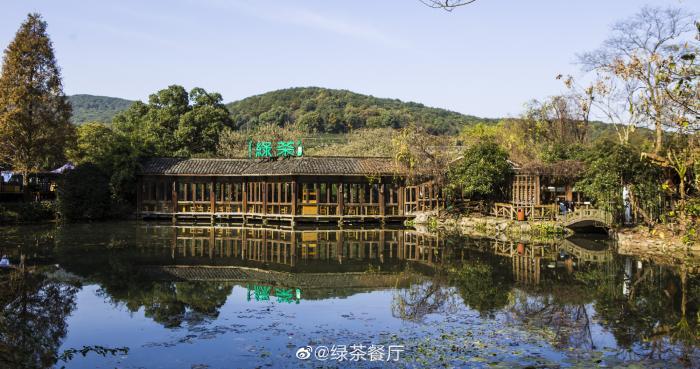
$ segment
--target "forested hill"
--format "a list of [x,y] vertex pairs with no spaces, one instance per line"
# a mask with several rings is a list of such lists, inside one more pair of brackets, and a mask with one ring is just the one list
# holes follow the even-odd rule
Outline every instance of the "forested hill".
[[401,101],[397,99],[379,98],[347,91],[314,87],[302,87],[272,91],[227,104],[237,127],[253,127],[261,123],[274,123],[281,125],[297,122],[317,132],[337,133],[346,132],[352,129],[367,127],[387,127],[400,128],[411,122],[426,128],[430,132],[436,134],[453,134],[459,132],[463,125],[479,123],[495,123],[497,119],[487,119],[462,114],[443,109],[427,107],[419,103]]
[[73,108],[73,113],[72,122],[75,124],[81,124],[86,122],[95,121],[106,123],[110,123],[115,115],[120,112],[127,109],[134,101],[118,98],[102,96],[98,96],[83,94],[69,96],[68,98]]

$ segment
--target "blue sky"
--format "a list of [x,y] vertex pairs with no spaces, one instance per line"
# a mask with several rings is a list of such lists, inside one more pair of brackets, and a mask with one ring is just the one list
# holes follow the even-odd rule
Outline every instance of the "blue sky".
[[533,98],[543,98],[563,91],[561,83],[553,78],[558,74],[581,74],[575,63],[575,54],[596,48],[606,36],[611,24],[634,13],[643,5],[678,6],[700,14],[700,1],[678,0],[637,1],[631,0],[479,0],[472,5],[449,12],[427,8],[417,0],[332,0],[285,1],[201,0],[121,1],[24,0],[5,3],[0,18],[0,47],[5,48],[28,12],[39,11],[47,21],[68,94],[85,93],[146,100],[148,94],[172,84],[181,84],[187,88],[200,87],[221,93],[227,102],[276,89],[298,86],[317,86],[346,89],[375,96],[397,98],[485,117],[515,116],[520,113],[525,102]]

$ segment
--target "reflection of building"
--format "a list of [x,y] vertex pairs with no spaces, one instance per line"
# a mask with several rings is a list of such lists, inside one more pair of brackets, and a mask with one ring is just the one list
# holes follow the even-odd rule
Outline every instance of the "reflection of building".
[[230,226],[168,226],[148,225],[144,227],[143,247],[161,250],[160,263],[262,267],[291,271],[306,272],[319,271],[358,272],[376,269],[382,271],[399,270],[407,262],[429,265],[442,262],[445,251],[444,243],[438,237],[401,229],[387,229],[365,230],[356,229],[312,230]]
[[468,260],[472,252],[486,253],[511,259],[513,279],[528,284],[536,284],[558,270],[569,273],[583,264],[596,264],[610,261],[613,254],[605,247],[581,244],[576,240],[565,240],[544,244],[529,244],[488,239],[474,239],[452,246],[439,236],[406,229],[320,229],[310,230],[261,227],[223,226],[164,226],[147,224],[143,227],[145,234],[143,246],[154,251],[147,255],[160,255],[149,260],[145,259],[140,263],[178,266],[241,267],[300,273],[325,273],[402,272],[410,265],[412,270],[430,274],[453,263],[459,263]]
[[574,239],[565,239],[546,244],[528,244],[512,241],[488,240],[494,254],[511,258],[513,276],[516,281],[526,284],[539,284],[544,277],[559,270],[572,272],[575,264],[579,266],[583,264],[595,264],[608,262],[612,261],[612,252],[606,247],[587,245],[585,241]]
[[144,163],[139,179],[137,210],[143,217],[229,219],[245,220],[254,219],[297,221],[399,221],[409,217],[412,211],[436,208],[441,204],[441,192],[433,184],[407,188],[399,172],[390,158],[316,157],[292,157],[273,160],[231,159],[184,159],[168,158],[152,159]]

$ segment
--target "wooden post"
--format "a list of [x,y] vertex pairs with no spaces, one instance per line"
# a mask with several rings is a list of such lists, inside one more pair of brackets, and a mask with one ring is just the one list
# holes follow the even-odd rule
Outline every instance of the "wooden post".
[[369,184],[365,183],[361,183],[359,188],[358,199],[358,214],[356,215],[364,215],[362,210],[366,211],[366,199],[364,198],[366,186]]
[[406,188],[403,184],[399,186],[397,194],[398,196],[399,211],[399,215],[405,215],[405,194]]
[[297,197],[298,189],[296,177],[292,179],[291,190],[291,199],[292,207],[291,211],[292,217],[295,217],[297,213]]
[[211,218],[212,224],[214,221],[214,213],[216,213],[216,177],[212,177],[211,181],[210,182],[211,187],[209,190],[209,214],[211,214]]
[[263,187],[262,191],[263,205],[263,214],[267,214],[267,191],[268,189],[267,182],[268,181],[264,180],[262,182],[262,187]]
[[174,223],[177,219],[178,205],[178,184],[177,177],[173,177],[172,182],[171,203],[172,201],[172,220]]
[[137,205],[136,214],[137,214],[137,218],[139,217],[142,210],[143,185],[143,181],[141,176],[139,176],[137,183],[137,202],[136,200]]
[[244,217],[247,213],[247,180],[243,177],[242,184],[242,213]]
[[434,186],[432,182],[430,182],[428,186],[429,202],[429,210],[434,210],[434,202],[433,200],[435,195],[434,192]]
[[382,183],[380,183],[378,188],[379,192],[379,200],[380,214],[383,218],[384,217],[386,212],[385,199],[385,185]]
[[320,213],[320,206],[319,204],[321,200],[320,197],[320,185],[319,183],[315,183],[313,184],[314,192],[314,197],[316,200],[316,213],[314,214],[319,215]]
[[344,214],[344,183],[341,182],[338,186],[338,197],[337,199],[338,209],[337,211],[339,216],[342,218]]

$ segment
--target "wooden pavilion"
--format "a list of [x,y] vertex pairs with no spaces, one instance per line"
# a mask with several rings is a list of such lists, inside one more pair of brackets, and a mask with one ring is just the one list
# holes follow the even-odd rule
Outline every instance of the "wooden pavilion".
[[551,163],[533,163],[522,165],[512,163],[514,174],[511,180],[509,203],[496,203],[492,211],[493,215],[515,219],[517,211],[522,210],[527,219],[540,220],[550,220],[555,219],[559,210],[558,203],[563,202],[568,202],[578,207],[591,205],[586,198],[576,190],[574,184],[579,179],[584,167],[583,162],[568,160]]
[[402,171],[391,158],[349,157],[290,157],[271,159],[207,159],[155,158],[143,163],[137,191],[137,215],[142,218],[153,218],[231,220],[289,221],[293,224],[298,221],[320,222],[325,221],[352,222],[375,221],[383,222],[402,221],[411,217],[413,212],[437,208],[444,203],[440,189],[433,184],[406,186]]
[[564,201],[582,204],[585,200],[580,192],[575,191],[574,184],[583,171],[583,163],[571,160],[566,160],[553,163],[534,163],[522,166],[514,165],[515,174],[512,183],[511,200],[514,205],[533,205],[554,204]]

